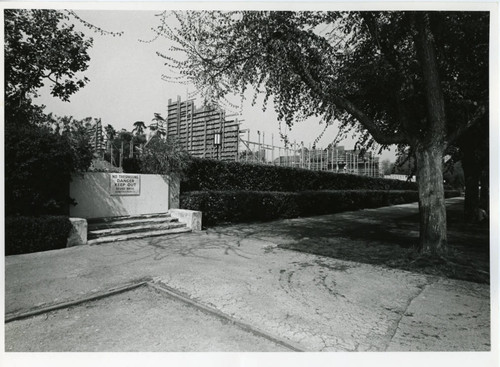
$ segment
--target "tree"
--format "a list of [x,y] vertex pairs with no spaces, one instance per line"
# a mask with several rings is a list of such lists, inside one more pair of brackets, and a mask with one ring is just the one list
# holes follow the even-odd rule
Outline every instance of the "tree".
[[87,69],[90,58],[87,51],[92,45],[92,39],[86,39],[83,33],[74,31],[74,25],[67,24],[68,17],[62,11],[37,9],[6,9],[4,13],[5,17],[5,41],[4,45],[5,59],[5,80],[6,122],[10,123],[14,114],[23,114],[29,117],[28,121],[34,122],[43,108],[32,105],[31,98],[36,95],[37,89],[41,87],[47,82],[51,85],[50,90],[52,95],[66,101],[89,81],[86,77],[78,77],[77,73]]
[[72,173],[86,171],[91,163],[93,155],[89,142],[78,124],[72,126],[60,133],[56,133],[47,126],[37,126],[25,123],[16,126],[12,124],[6,125],[5,144],[5,215],[29,215],[68,214],[68,209],[72,201],[69,196],[69,185]]
[[132,131],[133,133],[135,130],[135,134],[138,136],[143,135],[146,127],[145,123],[142,121],[135,121],[133,125],[134,127]]
[[115,156],[114,158],[115,162],[120,162],[124,158],[130,156],[131,149],[130,151],[131,142],[133,145],[133,137],[134,137],[133,133],[126,130],[122,129],[116,136],[112,142],[113,146],[117,149],[114,152]]
[[386,159],[381,161],[381,168],[383,175],[389,175],[393,173],[393,163],[390,162],[390,160]]
[[38,89],[49,81],[52,95],[66,101],[74,93],[86,84],[89,79],[77,77],[76,73],[86,70],[90,59],[87,50],[92,44],[92,40],[84,38],[83,34],[76,32],[73,25],[69,25],[65,22],[68,18],[64,13],[54,10],[18,10],[6,9],[4,13],[5,39],[4,47],[5,59],[5,181],[6,215],[16,215],[67,214],[68,205],[71,201],[69,197],[69,183],[72,173],[84,171],[91,165],[92,153],[83,122],[77,122],[70,118],[56,118],[43,112],[44,107],[33,104],[32,99],[36,94]]
[[109,124],[103,129],[105,129],[106,135],[108,141],[112,141],[115,137],[116,135],[116,131],[112,125],[110,124]]
[[462,165],[460,161],[458,162],[448,161],[444,173],[444,177],[445,185],[449,186],[452,189],[458,190],[462,191],[465,185],[464,171],[463,170]]
[[149,126],[150,130],[163,137],[166,136],[166,120],[158,113],[154,113],[154,117],[152,120],[153,123]]
[[183,149],[176,139],[169,139],[165,140],[156,134],[144,148],[139,157],[141,173],[154,174],[160,174],[164,175],[169,174],[175,174],[181,176],[190,164],[191,158],[188,152]]
[[396,160],[394,164],[392,173],[401,175],[405,175],[408,177],[414,176],[416,171],[416,162],[415,155],[410,151],[412,150],[405,148],[407,149],[399,149],[397,153]]
[[[489,12],[243,12],[195,12],[173,13],[179,24],[173,29],[163,25],[157,31],[178,43],[171,51],[183,50],[183,58],[176,58],[160,53],[172,69],[176,69],[198,88],[207,101],[213,103],[234,93],[243,93],[250,87],[265,93],[265,102],[272,96],[279,117],[291,126],[297,117],[321,116],[326,122],[340,121],[341,128],[353,128],[360,132],[365,145],[373,144],[409,146],[416,158],[419,194],[420,234],[418,249],[422,252],[441,254],[447,251],[446,218],[443,182],[443,158],[445,149],[487,113],[487,100],[484,93],[467,92],[468,86],[473,91],[487,91]],[[461,118],[451,111],[462,111]]]
[[47,116],[52,120],[44,125],[48,126],[52,126],[56,134],[60,135],[69,145],[72,159],[71,173],[85,172],[89,168],[95,153],[90,141],[88,130],[86,123],[90,118],[83,120],[76,120],[72,117],[65,116],[63,117],[53,117],[51,114]]
[[463,168],[465,183],[464,216],[466,221],[474,223],[478,221],[480,208],[489,211],[489,152],[488,119],[482,119],[482,121],[469,129],[468,133],[458,139],[457,146],[459,149],[459,158]]

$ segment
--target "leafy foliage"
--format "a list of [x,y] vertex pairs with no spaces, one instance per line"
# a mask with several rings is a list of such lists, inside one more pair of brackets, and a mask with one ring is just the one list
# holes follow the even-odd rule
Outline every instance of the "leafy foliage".
[[5,205],[6,215],[12,215],[16,214],[27,215],[54,214],[64,214],[69,204],[69,183],[72,170],[72,150],[67,140],[62,137],[51,132],[48,128],[30,127],[22,127],[14,129],[7,129],[5,140]]
[[92,163],[93,153],[83,121],[77,121],[70,117],[55,118],[49,115],[42,124],[34,125],[22,121],[18,124],[7,124],[5,132],[5,183],[6,215],[15,215],[66,214],[71,202],[69,195],[69,184],[72,174],[86,171]]
[[[114,162],[112,163],[119,166],[120,158],[120,153],[123,147],[122,158],[123,164],[127,160],[127,165],[134,160],[140,152],[141,147],[145,144],[147,140],[145,134],[139,134],[131,132],[123,129],[117,133],[112,126],[108,125],[105,129],[108,139],[108,146],[105,155],[105,159],[109,162]],[[113,146],[112,153],[113,151],[113,157],[110,156],[109,144]]]
[[12,107],[26,102],[31,96],[36,95],[36,90],[47,81],[51,83],[51,94],[65,101],[88,82],[87,77],[79,78],[75,74],[87,69],[90,58],[86,50],[92,46],[92,39],[86,39],[83,33],[76,32],[73,25],[67,23],[68,17],[62,12],[54,10],[32,9],[6,9],[4,13],[5,17],[5,76],[6,84],[5,89],[6,99]]
[[50,121],[45,123],[45,125],[50,125],[55,133],[61,136],[68,143],[71,150],[72,162],[71,172],[85,172],[89,167],[93,158],[94,153],[93,148],[90,142],[90,137],[88,131],[87,119],[81,120],[77,120],[70,116],[56,117],[49,115]]
[[72,228],[72,226],[67,216],[47,216],[33,217],[18,216],[14,217],[5,217],[5,255],[14,255],[65,248],[69,234]]
[[116,131],[112,125],[110,124],[108,124],[104,129],[106,133],[106,136],[108,141],[112,141],[115,137],[116,135]]
[[298,168],[271,166],[238,162],[224,162],[213,160],[193,158],[185,172],[186,177],[181,186],[182,192],[195,191],[219,191],[223,190],[234,191],[244,190],[253,191],[269,191],[294,192],[308,190],[338,190],[355,189],[378,190],[416,190],[417,186],[413,183],[354,175],[314,171]]
[[146,126],[144,122],[142,121],[137,121],[133,123],[134,128],[132,131],[133,133],[134,131],[136,135],[139,136],[144,134],[144,130],[146,129]]
[[161,137],[165,137],[166,135],[166,125],[167,123],[165,119],[158,113],[154,113],[154,119],[153,117],[152,122],[149,126],[149,129],[156,134],[160,135]]
[[426,88],[422,71],[423,64],[418,35],[431,32],[437,52],[437,60],[446,101],[447,112],[465,117],[448,121],[448,136],[454,140],[454,132],[475,120],[475,114],[483,115],[487,104],[488,74],[488,13],[484,12],[259,12],[252,11],[233,12],[173,12],[179,26],[170,29],[165,19],[169,16],[166,12],[158,33],[178,43],[171,51],[182,51],[184,56],[177,58],[160,53],[172,70],[179,70],[183,79],[195,84],[199,91],[209,102],[214,103],[235,93],[244,93],[249,86],[265,94],[266,100],[272,97],[279,117],[291,125],[295,119],[321,115],[325,121],[341,120],[344,127],[352,126],[364,134],[362,140],[369,145],[372,136],[381,144],[399,143],[412,144],[425,138],[432,123],[427,120],[426,101]]
[[[180,208],[202,211],[204,226],[209,226],[229,222],[234,223],[243,222],[260,221],[337,213],[338,212],[413,202],[418,201],[418,193],[414,191],[358,190],[337,190],[333,191],[272,192],[252,191],[200,191],[184,193],[180,198]],[[448,196],[457,196],[459,192],[448,192]]]
[[164,140],[159,135],[155,135],[143,149],[139,157],[140,163],[140,169],[141,173],[152,174],[178,174],[183,177],[185,171],[189,164],[191,159],[190,155],[178,144],[176,140]]
[[173,12],[179,25],[175,29],[167,27],[166,12],[157,33],[178,42],[170,51],[182,51],[185,57],[177,59],[169,55],[160,54],[172,68],[180,70],[180,76],[196,85],[203,96],[212,103],[225,98],[232,93],[244,93],[249,86],[265,94],[265,101],[272,97],[279,118],[290,125],[297,119],[320,115],[325,122],[341,121],[341,129],[353,129],[361,135],[359,143],[364,146],[397,144],[410,146],[416,156],[421,218],[419,247],[422,251],[441,252],[447,248],[442,162],[445,149],[487,114],[489,12],[427,12],[411,11],[389,12],[315,12],[243,11],[239,12]]

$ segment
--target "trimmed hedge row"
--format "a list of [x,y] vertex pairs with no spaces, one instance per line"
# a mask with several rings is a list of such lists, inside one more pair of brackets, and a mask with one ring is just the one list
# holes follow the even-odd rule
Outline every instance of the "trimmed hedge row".
[[[201,211],[203,215],[203,226],[209,226],[222,223],[230,223],[261,221],[317,215],[330,214],[345,211],[379,207],[406,203],[418,201],[418,193],[414,191],[403,190],[395,191],[373,190],[339,190],[331,191],[275,192],[237,191],[203,191],[186,193],[180,196],[180,208]],[[446,197],[458,196],[459,192],[446,192]]]
[[186,178],[181,185],[181,192],[204,191],[259,191],[294,192],[313,190],[344,190],[349,189],[364,190],[418,190],[415,183],[362,176],[321,171],[313,171],[304,169],[254,164],[239,162],[225,162],[214,160],[194,158],[184,173]]
[[15,216],[15,217],[5,217],[5,255],[23,254],[42,251],[65,248],[69,234],[72,228],[69,218],[65,216],[43,216],[37,217]]

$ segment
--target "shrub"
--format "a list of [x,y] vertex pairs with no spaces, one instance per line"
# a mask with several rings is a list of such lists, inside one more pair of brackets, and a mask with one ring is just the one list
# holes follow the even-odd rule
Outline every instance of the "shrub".
[[17,126],[7,124],[5,134],[5,209],[6,215],[63,215],[67,213],[71,200],[69,196],[69,184],[71,177],[71,173],[85,170],[90,166],[92,154],[88,145],[76,133],[66,132],[61,135],[52,131],[46,127],[31,126],[24,124]]
[[362,176],[322,171],[313,171],[304,169],[254,164],[239,162],[224,162],[213,160],[193,158],[186,170],[186,178],[182,183],[181,188],[182,192],[199,191],[267,191],[296,192],[308,190],[339,190],[354,189],[377,190],[417,190],[415,183]]
[[136,158],[124,158],[123,160],[123,164],[122,168],[124,173],[140,173],[141,171],[140,165],[140,160]]
[[139,161],[140,173],[151,174],[159,174],[163,175],[170,174],[176,174],[182,177],[191,162],[191,157],[188,152],[184,150],[180,144],[174,139],[163,140],[158,135],[153,137],[145,147],[139,157]]
[[5,217],[5,254],[8,255],[22,254],[57,249],[65,248],[72,225],[67,216],[43,216],[37,217],[15,216],[15,217]]
[[259,221],[317,215],[329,214],[344,211],[378,207],[395,204],[414,202],[418,200],[418,193],[414,191],[356,190],[338,190],[334,191],[275,192],[235,191],[202,191],[185,193],[180,196],[180,208],[201,211],[203,215],[203,224],[207,226],[229,222],[233,223],[242,222]]

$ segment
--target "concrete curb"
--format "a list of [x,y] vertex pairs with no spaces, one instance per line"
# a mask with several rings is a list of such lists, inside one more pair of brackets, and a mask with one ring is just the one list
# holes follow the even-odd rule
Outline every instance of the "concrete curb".
[[5,315],[5,323],[27,318],[57,310],[81,304],[87,302],[96,300],[117,294],[132,290],[139,287],[146,285],[150,279],[145,279],[145,280],[129,283],[125,285],[101,292],[99,292],[90,296],[70,301],[60,303],[49,306],[43,307],[37,309],[19,313],[13,313]]
[[293,351],[298,352],[306,352],[306,350],[300,346],[292,342],[284,340],[278,337],[271,335],[248,324],[242,322],[223,313],[216,309],[209,307],[197,302],[196,301],[181,294],[174,289],[162,283],[157,283],[153,282],[147,282],[147,286],[152,288],[160,292],[165,293],[169,296],[188,304],[202,311],[213,315],[257,336],[262,337]]
[[70,307],[82,304],[83,303],[97,300],[118,294],[133,290],[140,287],[147,286],[168,296],[191,306],[202,311],[225,321],[257,336],[264,338],[293,351],[298,352],[303,352],[307,351],[292,342],[286,341],[278,337],[273,336],[250,325],[237,320],[217,310],[199,303],[194,300],[183,295],[176,290],[162,283],[156,283],[150,278],[137,281],[130,283],[85,297],[40,308],[24,312],[7,314],[5,317],[5,324],[15,321]]

